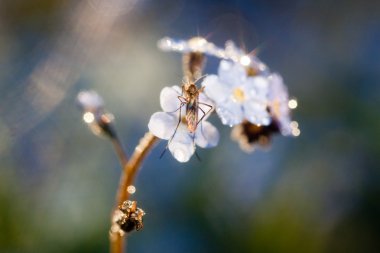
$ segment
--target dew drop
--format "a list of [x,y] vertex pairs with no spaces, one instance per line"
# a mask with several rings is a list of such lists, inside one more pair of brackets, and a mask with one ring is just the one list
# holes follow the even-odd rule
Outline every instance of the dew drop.
[[87,112],[83,114],[83,119],[86,123],[90,124],[90,123],[94,122],[95,118],[94,114],[91,112]]
[[130,184],[127,188],[127,192],[130,194],[134,194],[136,191],[136,190],[135,186],[131,185]]
[[299,126],[298,122],[296,121],[292,121],[290,124],[291,128],[294,129],[298,128]]
[[249,66],[251,62],[251,61],[250,57],[246,55],[242,56],[240,59],[240,63],[244,66]]
[[301,131],[297,128],[292,130],[292,135],[296,137],[298,137],[300,135]]
[[288,101],[288,106],[290,109],[294,109],[297,108],[298,104],[297,100],[296,99],[292,99]]

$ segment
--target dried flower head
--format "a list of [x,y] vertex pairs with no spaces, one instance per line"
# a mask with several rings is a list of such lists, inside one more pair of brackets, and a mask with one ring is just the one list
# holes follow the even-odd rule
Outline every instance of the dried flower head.
[[135,230],[138,231],[142,229],[143,227],[143,217],[145,213],[142,209],[137,207],[137,202],[128,200],[124,201],[122,205],[120,205],[118,210],[114,213],[114,217],[113,221],[114,225],[111,229],[112,232],[118,232],[122,234],[127,233],[128,233]]
[[268,126],[258,126],[247,121],[245,121],[240,124],[235,126],[234,127],[231,132],[231,139],[239,143],[241,149],[246,152],[250,152],[254,151],[255,147],[259,147],[264,148],[269,146],[272,135],[278,133],[279,129],[277,123],[273,120]]

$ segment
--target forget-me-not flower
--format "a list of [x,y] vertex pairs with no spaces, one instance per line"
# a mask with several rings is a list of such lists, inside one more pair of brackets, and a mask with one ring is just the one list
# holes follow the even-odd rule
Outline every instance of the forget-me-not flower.
[[239,63],[235,63],[230,61],[222,60],[219,66],[218,75],[208,75],[203,82],[203,86],[205,86],[205,94],[216,103],[216,111],[220,118],[223,124],[232,126],[239,124],[245,120],[257,125],[266,125],[270,124],[271,120],[269,112],[267,110],[267,101],[269,80],[264,76],[248,76],[245,67]]

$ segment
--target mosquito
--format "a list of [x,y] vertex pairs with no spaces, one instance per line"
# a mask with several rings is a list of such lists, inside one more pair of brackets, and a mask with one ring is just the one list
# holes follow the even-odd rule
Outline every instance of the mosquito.
[[[187,81],[182,81],[182,92],[180,96],[178,96],[178,100],[180,101],[180,105],[178,109],[173,112],[179,111],[179,119],[177,125],[173,134],[169,140],[167,145],[160,157],[163,156],[170,143],[174,137],[181,122],[184,122],[187,126],[189,133],[193,135],[193,144],[195,139],[195,132],[199,124],[204,118],[207,115],[213,110],[213,106],[199,101],[199,95],[205,90],[205,86],[198,88],[196,84],[202,78],[206,77],[206,75],[199,77],[196,81],[190,82],[188,78]],[[185,105],[186,107],[185,116],[186,117],[182,118],[182,109]],[[198,105],[203,105],[209,108],[207,112]],[[199,110],[203,114],[199,119]]]

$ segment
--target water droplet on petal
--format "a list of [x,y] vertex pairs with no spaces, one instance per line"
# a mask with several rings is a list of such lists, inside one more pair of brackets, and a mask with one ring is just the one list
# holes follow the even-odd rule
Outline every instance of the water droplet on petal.
[[299,125],[297,121],[292,121],[290,124],[291,128],[294,129],[299,127]]
[[83,114],[83,120],[87,123],[89,124],[94,122],[95,118],[95,115],[91,112],[87,112]]
[[297,100],[296,99],[292,99],[288,101],[288,106],[290,109],[294,109],[297,108],[298,104]]
[[250,57],[246,55],[242,56],[240,59],[240,63],[244,66],[249,66],[251,62],[251,61]]

